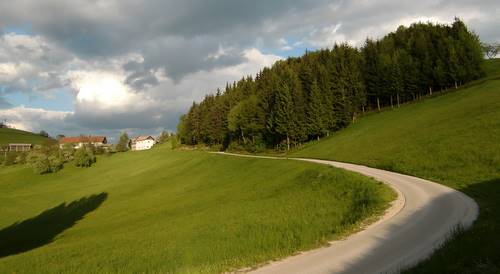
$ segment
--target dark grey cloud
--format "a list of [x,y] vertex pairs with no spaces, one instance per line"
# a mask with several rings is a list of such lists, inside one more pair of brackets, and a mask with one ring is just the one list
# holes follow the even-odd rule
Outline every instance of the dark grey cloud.
[[[396,24],[405,18],[433,18],[451,21],[455,15],[468,17],[476,16],[469,21],[485,40],[498,39],[493,26],[499,23],[499,19],[490,19],[500,17],[498,1],[491,0],[471,1],[434,0],[410,1],[385,0],[379,1],[358,1],[326,0],[310,1],[306,0],[248,1],[220,0],[205,1],[199,0],[167,1],[157,0],[144,2],[132,0],[89,1],[85,0],[65,1],[50,0],[40,1],[19,0],[0,4],[0,22],[3,26],[30,25],[30,31],[43,36],[82,59],[103,59],[115,57],[132,52],[138,52],[144,56],[143,68],[132,72],[128,81],[136,88],[148,84],[155,84],[155,78],[148,74],[149,70],[164,69],[168,77],[178,80],[190,73],[245,62],[236,52],[215,60],[206,60],[207,55],[216,53],[221,45],[228,48],[234,48],[240,51],[259,42],[264,47],[275,46],[278,39],[283,37],[304,40],[305,47],[330,46],[334,39],[325,41],[325,35],[339,39],[362,40],[363,36],[382,36],[389,28],[379,26]],[[331,33],[328,27],[340,24],[336,33]]]
[[317,6],[326,1],[287,0],[273,1],[233,1],[229,0],[215,1],[149,1],[145,3],[134,1],[88,1],[84,0],[66,1],[34,1],[20,0],[15,2],[0,4],[0,23],[4,26],[29,25],[32,32],[42,35],[62,47],[84,59],[95,59],[116,57],[131,52],[141,52],[144,56],[144,65],[148,68],[164,68],[169,76],[175,79],[181,79],[185,74],[245,61],[235,53],[213,60],[206,60],[205,57],[218,51],[220,45],[242,49],[255,42],[255,38],[272,21],[286,14]]
[[144,62],[130,61],[123,65],[123,68],[128,74],[125,80],[125,83],[130,86],[135,90],[141,91],[149,86],[155,86],[159,84],[159,81],[155,74],[156,70],[150,69],[149,70],[144,67]]
[[181,112],[165,112],[158,108],[156,109],[152,109],[135,112],[123,112],[115,113],[111,112],[101,113],[87,113],[77,112],[74,114],[68,116],[65,121],[71,124],[76,124],[84,128],[87,128],[103,130],[107,129],[110,130],[131,129],[131,128],[144,130],[154,128],[170,128],[165,125],[176,125]]
[[180,37],[168,37],[161,39],[156,39],[147,44],[143,52],[144,62],[143,64],[146,70],[152,70],[160,68],[164,69],[166,76],[174,80],[179,80],[187,74],[202,70],[208,70],[235,65],[245,61],[241,49],[221,48],[220,41],[213,37],[196,37],[192,39],[187,39]]

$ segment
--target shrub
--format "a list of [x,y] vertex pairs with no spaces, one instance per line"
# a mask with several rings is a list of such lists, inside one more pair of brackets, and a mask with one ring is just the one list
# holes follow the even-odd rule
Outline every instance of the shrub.
[[18,154],[17,155],[15,159],[15,163],[18,164],[25,164],[26,162],[27,153],[23,152],[22,152]]
[[90,150],[85,147],[84,147],[77,149],[74,155],[75,165],[78,167],[89,167],[94,163],[96,162],[96,158],[94,154]]
[[63,161],[68,162],[73,160],[74,158],[75,150],[71,144],[65,144],[59,152],[60,157]]
[[35,173],[40,174],[49,173],[51,172],[50,163],[47,155],[46,154],[39,151],[32,151],[27,155],[26,160],[27,164],[32,168]]
[[51,141],[47,141],[39,147],[38,150],[46,155],[58,155],[60,150],[59,145],[56,144]]
[[39,174],[43,174],[47,173],[56,172],[62,169],[63,165],[63,160],[57,155],[49,155],[41,151],[31,151],[26,157],[26,161],[27,165],[31,167],[35,173]]
[[39,133],[40,136],[47,137],[48,139],[49,135],[46,131],[42,130],[39,132]]
[[117,152],[125,152],[129,150],[129,141],[130,141],[127,133],[125,131],[120,137],[119,141],[115,148]]
[[62,169],[63,167],[63,160],[59,157],[55,155],[50,155],[49,157],[48,155],[48,160],[50,168],[50,172],[56,172]]
[[13,152],[7,152],[5,156],[3,161],[3,165],[7,166],[12,165],[14,165],[16,162],[17,153]]
[[100,146],[94,146],[94,150],[93,151],[95,155],[101,155],[106,153],[107,151],[106,149]]
[[171,148],[174,149],[178,148],[180,145],[179,141],[176,135],[173,135],[170,139],[171,144]]
[[158,139],[158,143],[161,144],[165,143],[169,141],[171,136],[168,132],[164,131],[163,131],[159,137]]

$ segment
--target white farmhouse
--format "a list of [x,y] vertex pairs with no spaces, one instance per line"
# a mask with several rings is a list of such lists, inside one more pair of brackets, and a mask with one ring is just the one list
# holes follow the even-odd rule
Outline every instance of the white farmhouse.
[[156,142],[155,138],[151,136],[138,136],[138,137],[131,139],[130,144],[131,150],[134,151],[151,149],[154,145]]

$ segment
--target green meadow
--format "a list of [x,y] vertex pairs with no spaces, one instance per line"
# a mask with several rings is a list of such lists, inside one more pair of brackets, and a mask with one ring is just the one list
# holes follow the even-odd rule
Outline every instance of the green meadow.
[[120,153],[110,156],[101,156],[92,168],[77,168],[70,163],[57,173],[36,176],[29,168],[22,166],[0,167],[0,273],[217,273],[255,266],[272,259],[288,256],[302,250],[315,248],[355,230],[368,218],[383,212],[395,195],[387,186],[366,177],[331,167],[289,160],[275,160],[244,158],[191,151],[174,151],[165,145],[149,151]]
[[22,143],[41,144],[45,143],[49,139],[43,136],[29,132],[15,129],[7,128],[0,128],[0,146],[9,144],[10,143]]
[[500,210],[498,206],[500,199],[500,59],[486,61],[487,77],[469,84],[461,89],[396,108],[368,115],[347,128],[322,141],[310,143],[300,150],[294,152],[289,156],[328,159],[356,163],[412,175],[433,180],[459,190],[474,198],[480,207],[480,217],[471,230],[460,233],[427,261],[408,271],[412,273],[500,273],[500,236]]

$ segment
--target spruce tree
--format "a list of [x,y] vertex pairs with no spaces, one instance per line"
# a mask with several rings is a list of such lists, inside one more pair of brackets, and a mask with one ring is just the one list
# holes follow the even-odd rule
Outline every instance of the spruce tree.
[[326,131],[325,124],[324,126],[323,119],[322,100],[320,90],[315,80],[314,79],[310,88],[310,92],[307,104],[307,113],[308,131],[309,135],[315,137],[319,139]]
[[286,141],[287,150],[290,150],[290,145],[291,141],[290,138],[290,134],[293,128],[293,119],[292,121],[293,113],[293,106],[292,99],[289,88],[285,82],[281,82],[276,92],[275,99],[276,97],[272,115],[272,121],[274,130],[280,135],[284,137]]

